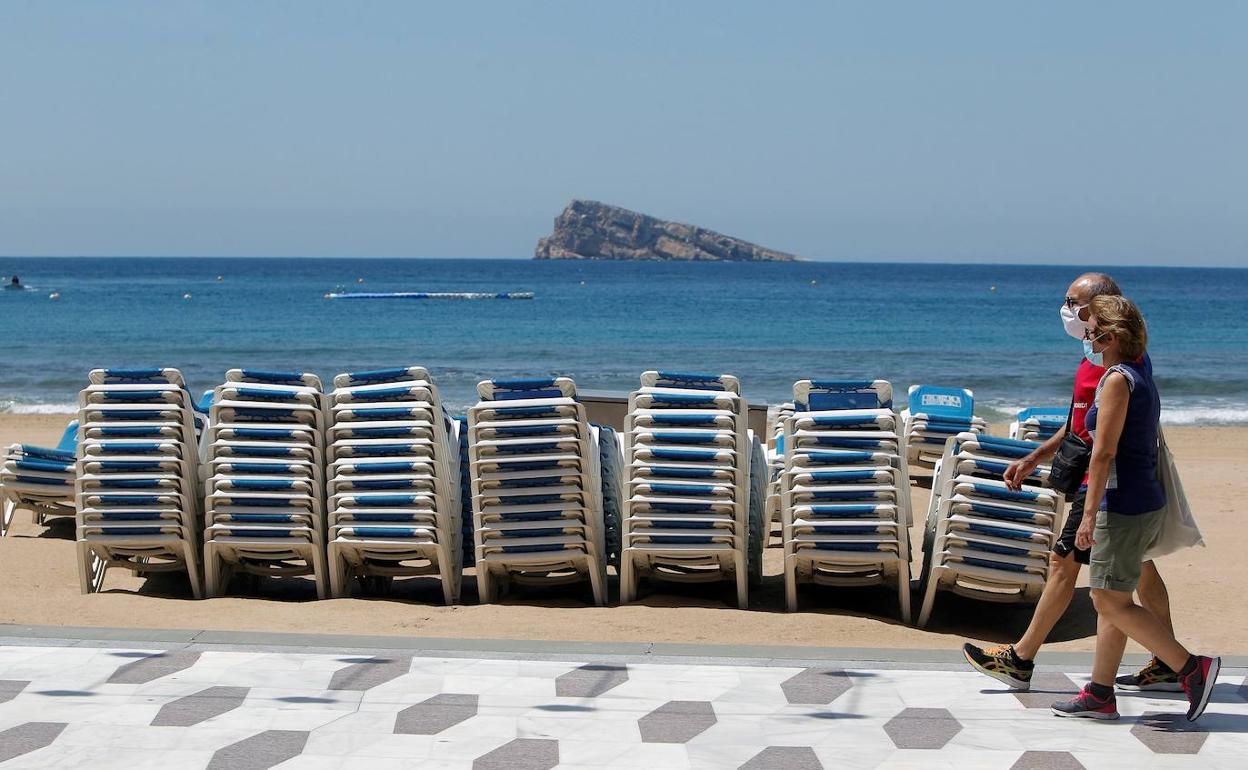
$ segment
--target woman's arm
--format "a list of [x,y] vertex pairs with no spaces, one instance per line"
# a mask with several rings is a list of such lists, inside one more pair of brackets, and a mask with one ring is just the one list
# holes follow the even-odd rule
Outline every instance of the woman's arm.
[[1111,372],[1102,387],[1097,402],[1096,434],[1094,438],[1088,473],[1088,480],[1083,517],[1076,535],[1076,547],[1087,550],[1095,542],[1092,536],[1096,517],[1105,495],[1110,469],[1114,460],[1125,421],[1129,396],[1129,389],[1125,376],[1117,372]]

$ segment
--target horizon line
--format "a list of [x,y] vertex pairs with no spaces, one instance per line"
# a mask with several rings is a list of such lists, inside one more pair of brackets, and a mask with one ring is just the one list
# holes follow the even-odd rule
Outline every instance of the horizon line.
[[331,255],[236,255],[185,254],[165,255],[104,254],[86,255],[65,254],[41,255],[11,255],[0,255],[0,260],[51,259],[125,259],[182,260],[205,259],[240,260],[256,259],[285,260],[411,260],[549,262],[588,263],[646,263],[669,264],[678,263],[783,264],[880,264],[914,266],[919,265],[965,265],[1019,267],[1067,267],[1078,266],[1091,267],[1102,266],[1136,268],[1248,270],[1248,265],[1192,264],[1155,263],[1146,264],[1074,259],[1058,262],[1010,262],[975,259],[955,260],[921,260],[905,257],[877,259],[834,258],[830,259],[802,258],[790,260],[644,260],[606,259],[556,259],[540,260],[533,257],[467,256],[428,256],[360,255],[353,256]]

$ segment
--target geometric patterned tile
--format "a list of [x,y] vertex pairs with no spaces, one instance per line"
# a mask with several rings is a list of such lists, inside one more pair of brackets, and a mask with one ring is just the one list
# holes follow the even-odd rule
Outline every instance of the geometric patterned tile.
[[472,694],[441,693],[400,711],[396,718],[393,733],[398,734],[433,735],[473,717],[478,713],[478,695]]
[[11,700],[30,684],[30,680],[0,680],[0,704]]
[[412,655],[399,655],[392,658],[373,658],[360,661],[336,671],[331,680],[328,689],[333,690],[365,691],[386,683],[410,672],[412,660]]
[[121,666],[108,679],[108,683],[121,684],[143,684],[189,668],[199,660],[201,653],[190,651],[172,651],[149,655]]
[[1145,712],[1131,729],[1131,734],[1143,743],[1152,751],[1159,754],[1194,754],[1198,753],[1208,737],[1208,732],[1197,723],[1187,722],[1185,714]]
[[0,732],[0,764],[11,759],[49,746],[66,727],[68,723],[60,722],[27,722]]
[[1079,686],[1064,673],[1034,673],[1029,691],[1012,691],[1013,696],[1026,708],[1050,708],[1053,703],[1069,699],[1079,692]]
[[808,668],[781,683],[781,688],[790,704],[803,704],[818,705],[829,704],[853,687],[853,680],[842,670],[826,668]]
[[208,766],[208,770],[266,770],[301,754],[307,742],[309,733],[305,731],[283,730],[268,730],[217,750],[214,754]]
[[561,697],[592,698],[600,695],[629,680],[628,669],[626,665],[595,664],[587,664],[556,677],[556,696]]
[[887,722],[884,726],[885,731],[896,746],[902,749],[940,749],[962,729],[961,725],[946,708],[906,708]]
[[823,770],[823,766],[811,747],[785,747],[771,746],[758,753],[744,764],[740,766],[739,770]]
[[1023,753],[1017,761],[1011,766],[1010,770],[1086,770],[1083,764],[1078,761],[1071,753],[1062,751],[1028,751]]
[[239,707],[245,700],[250,688],[244,687],[227,687],[221,686],[208,688],[193,694],[179,698],[163,705],[150,724],[154,726],[175,726],[184,727],[191,726],[228,712]]
[[475,759],[472,766],[474,770],[549,770],[559,764],[559,742],[555,740],[518,738]]
[[1237,692],[1240,698],[1248,702],[1248,677],[1247,675],[1239,686]]
[[717,719],[711,703],[707,701],[669,701],[640,719],[638,723],[642,741],[646,743],[684,743],[708,729],[716,723]]

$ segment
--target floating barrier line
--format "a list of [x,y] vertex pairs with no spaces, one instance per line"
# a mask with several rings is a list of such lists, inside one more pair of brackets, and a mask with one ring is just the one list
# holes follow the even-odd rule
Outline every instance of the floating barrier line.
[[536,295],[532,292],[358,292],[342,293],[335,292],[326,294],[327,299],[444,299],[469,300],[502,299],[533,299]]

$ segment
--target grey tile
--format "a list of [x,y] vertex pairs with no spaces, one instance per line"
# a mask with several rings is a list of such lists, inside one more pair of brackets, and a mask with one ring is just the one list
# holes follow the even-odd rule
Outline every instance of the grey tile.
[[170,651],[150,655],[120,666],[108,679],[108,683],[123,684],[143,684],[173,674],[191,667],[199,660],[201,653],[188,651]]
[[15,697],[30,684],[30,680],[0,680],[0,703],[7,702]]
[[739,770],[823,770],[822,764],[811,747],[778,747],[772,746],[765,749],[740,766]]
[[266,770],[301,754],[310,734],[306,731],[269,730],[216,750],[206,770]]
[[1239,686],[1237,692],[1240,698],[1248,702],[1248,677],[1245,677],[1243,681]]
[[1199,724],[1186,721],[1185,714],[1172,713],[1145,712],[1131,729],[1131,734],[1156,754],[1197,754],[1209,735]]
[[478,711],[478,695],[472,694],[441,693],[400,711],[395,720],[394,733],[401,734],[433,735],[475,716]]
[[249,691],[248,687],[233,687],[217,686],[165,703],[151,722],[151,726],[191,726],[239,707],[245,699]]
[[585,698],[598,696],[629,680],[627,665],[597,664],[588,664],[556,677],[556,695],[562,697],[576,697]]
[[711,703],[707,701],[669,701],[640,719],[638,723],[642,741],[649,743],[684,743],[703,732],[715,724],[717,720]]
[[45,747],[51,744],[68,724],[61,722],[27,722],[0,732],[0,763]]
[[557,739],[531,739],[517,738],[475,759],[473,763],[473,770],[549,770],[559,764],[559,748]]
[[844,671],[830,668],[808,668],[780,684],[789,704],[828,704],[849,690],[853,685],[853,681]]
[[380,658],[376,658],[354,663],[335,672],[328,687],[331,690],[340,690],[363,691],[381,685],[410,672],[412,657],[409,653]]
[[1053,703],[1071,698],[1080,691],[1080,687],[1065,674],[1057,673],[1034,673],[1030,691],[1016,691],[1012,693],[1025,708],[1050,708]]
[[885,723],[884,730],[897,747],[903,749],[940,749],[962,729],[960,724],[947,709],[939,708],[907,708]]
[[1023,753],[1015,763],[1011,766],[1010,770],[1085,770],[1084,765],[1077,760],[1072,753],[1061,751],[1028,751]]

